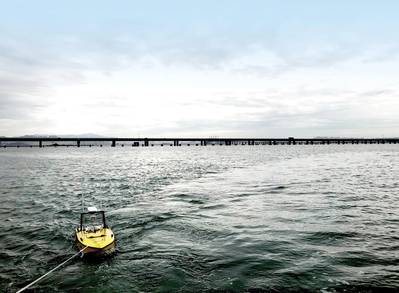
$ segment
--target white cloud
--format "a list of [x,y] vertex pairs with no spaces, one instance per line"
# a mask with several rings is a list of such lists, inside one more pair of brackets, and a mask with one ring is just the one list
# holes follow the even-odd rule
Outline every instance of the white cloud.
[[199,42],[180,43],[173,40],[158,46],[147,43],[134,43],[129,39],[122,38],[115,44],[108,41],[107,45],[84,43],[76,39],[64,40],[67,48],[56,54],[53,47],[41,49],[33,47],[24,50],[20,43],[1,47],[0,96],[0,135],[17,135],[29,133],[55,133],[59,134],[93,132],[105,135],[130,136],[139,134],[160,136],[171,135],[232,135],[236,136],[339,135],[397,135],[396,128],[399,122],[395,115],[399,109],[397,80],[398,68],[397,59],[369,59],[380,54],[378,50],[360,52],[348,46],[304,46],[302,51],[289,52],[276,46],[248,42],[241,46],[236,42],[224,43],[209,41],[203,44]]

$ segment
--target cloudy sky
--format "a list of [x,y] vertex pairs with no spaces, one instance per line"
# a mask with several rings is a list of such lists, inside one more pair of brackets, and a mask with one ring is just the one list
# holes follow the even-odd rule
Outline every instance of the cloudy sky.
[[282,136],[312,137],[317,136],[399,136],[399,1],[322,1],[318,0],[234,1],[213,0],[189,1],[2,1],[0,13],[0,135],[95,133],[108,136]]

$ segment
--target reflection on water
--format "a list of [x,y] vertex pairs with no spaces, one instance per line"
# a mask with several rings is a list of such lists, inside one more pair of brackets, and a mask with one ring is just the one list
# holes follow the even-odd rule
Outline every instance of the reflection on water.
[[398,195],[399,147],[392,145],[333,145],[329,146],[233,146],[164,148],[16,149],[0,150],[0,290],[15,290],[44,273],[74,253],[73,230],[78,223],[82,196],[86,205],[103,206],[107,212],[107,218],[117,237],[119,252],[115,257],[99,263],[93,263],[76,260],[38,285],[38,292],[76,290],[80,291],[119,292],[177,291],[188,292],[223,290],[232,291],[293,291],[304,290],[328,292],[373,292],[383,288],[394,291],[399,285],[399,216]]

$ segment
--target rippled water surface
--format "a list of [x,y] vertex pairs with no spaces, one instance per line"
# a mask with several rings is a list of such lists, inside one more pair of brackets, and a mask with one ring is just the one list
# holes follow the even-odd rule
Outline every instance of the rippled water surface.
[[37,292],[59,291],[86,292],[147,292],[258,291],[371,292],[383,289],[394,292],[399,288],[399,145],[354,145],[297,146],[239,146],[116,148],[84,148],[0,149],[0,291],[15,291],[46,272],[76,252],[73,240],[73,231],[79,220],[82,196],[86,205],[94,204],[106,208],[108,221],[116,234],[119,252],[112,258],[97,262],[88,262],[78,258],[34,287]]

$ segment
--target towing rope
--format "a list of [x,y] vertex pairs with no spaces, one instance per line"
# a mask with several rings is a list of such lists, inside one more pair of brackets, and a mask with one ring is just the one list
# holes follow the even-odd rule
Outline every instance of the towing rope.
[[37,283],[44,278],[59,268],[83,252],[89,246],[86,246],[78,252],[63,262],[37,279],[24,287],[16,292],[17,293],[23,292],[23,291],[27,289],[33,285]]

